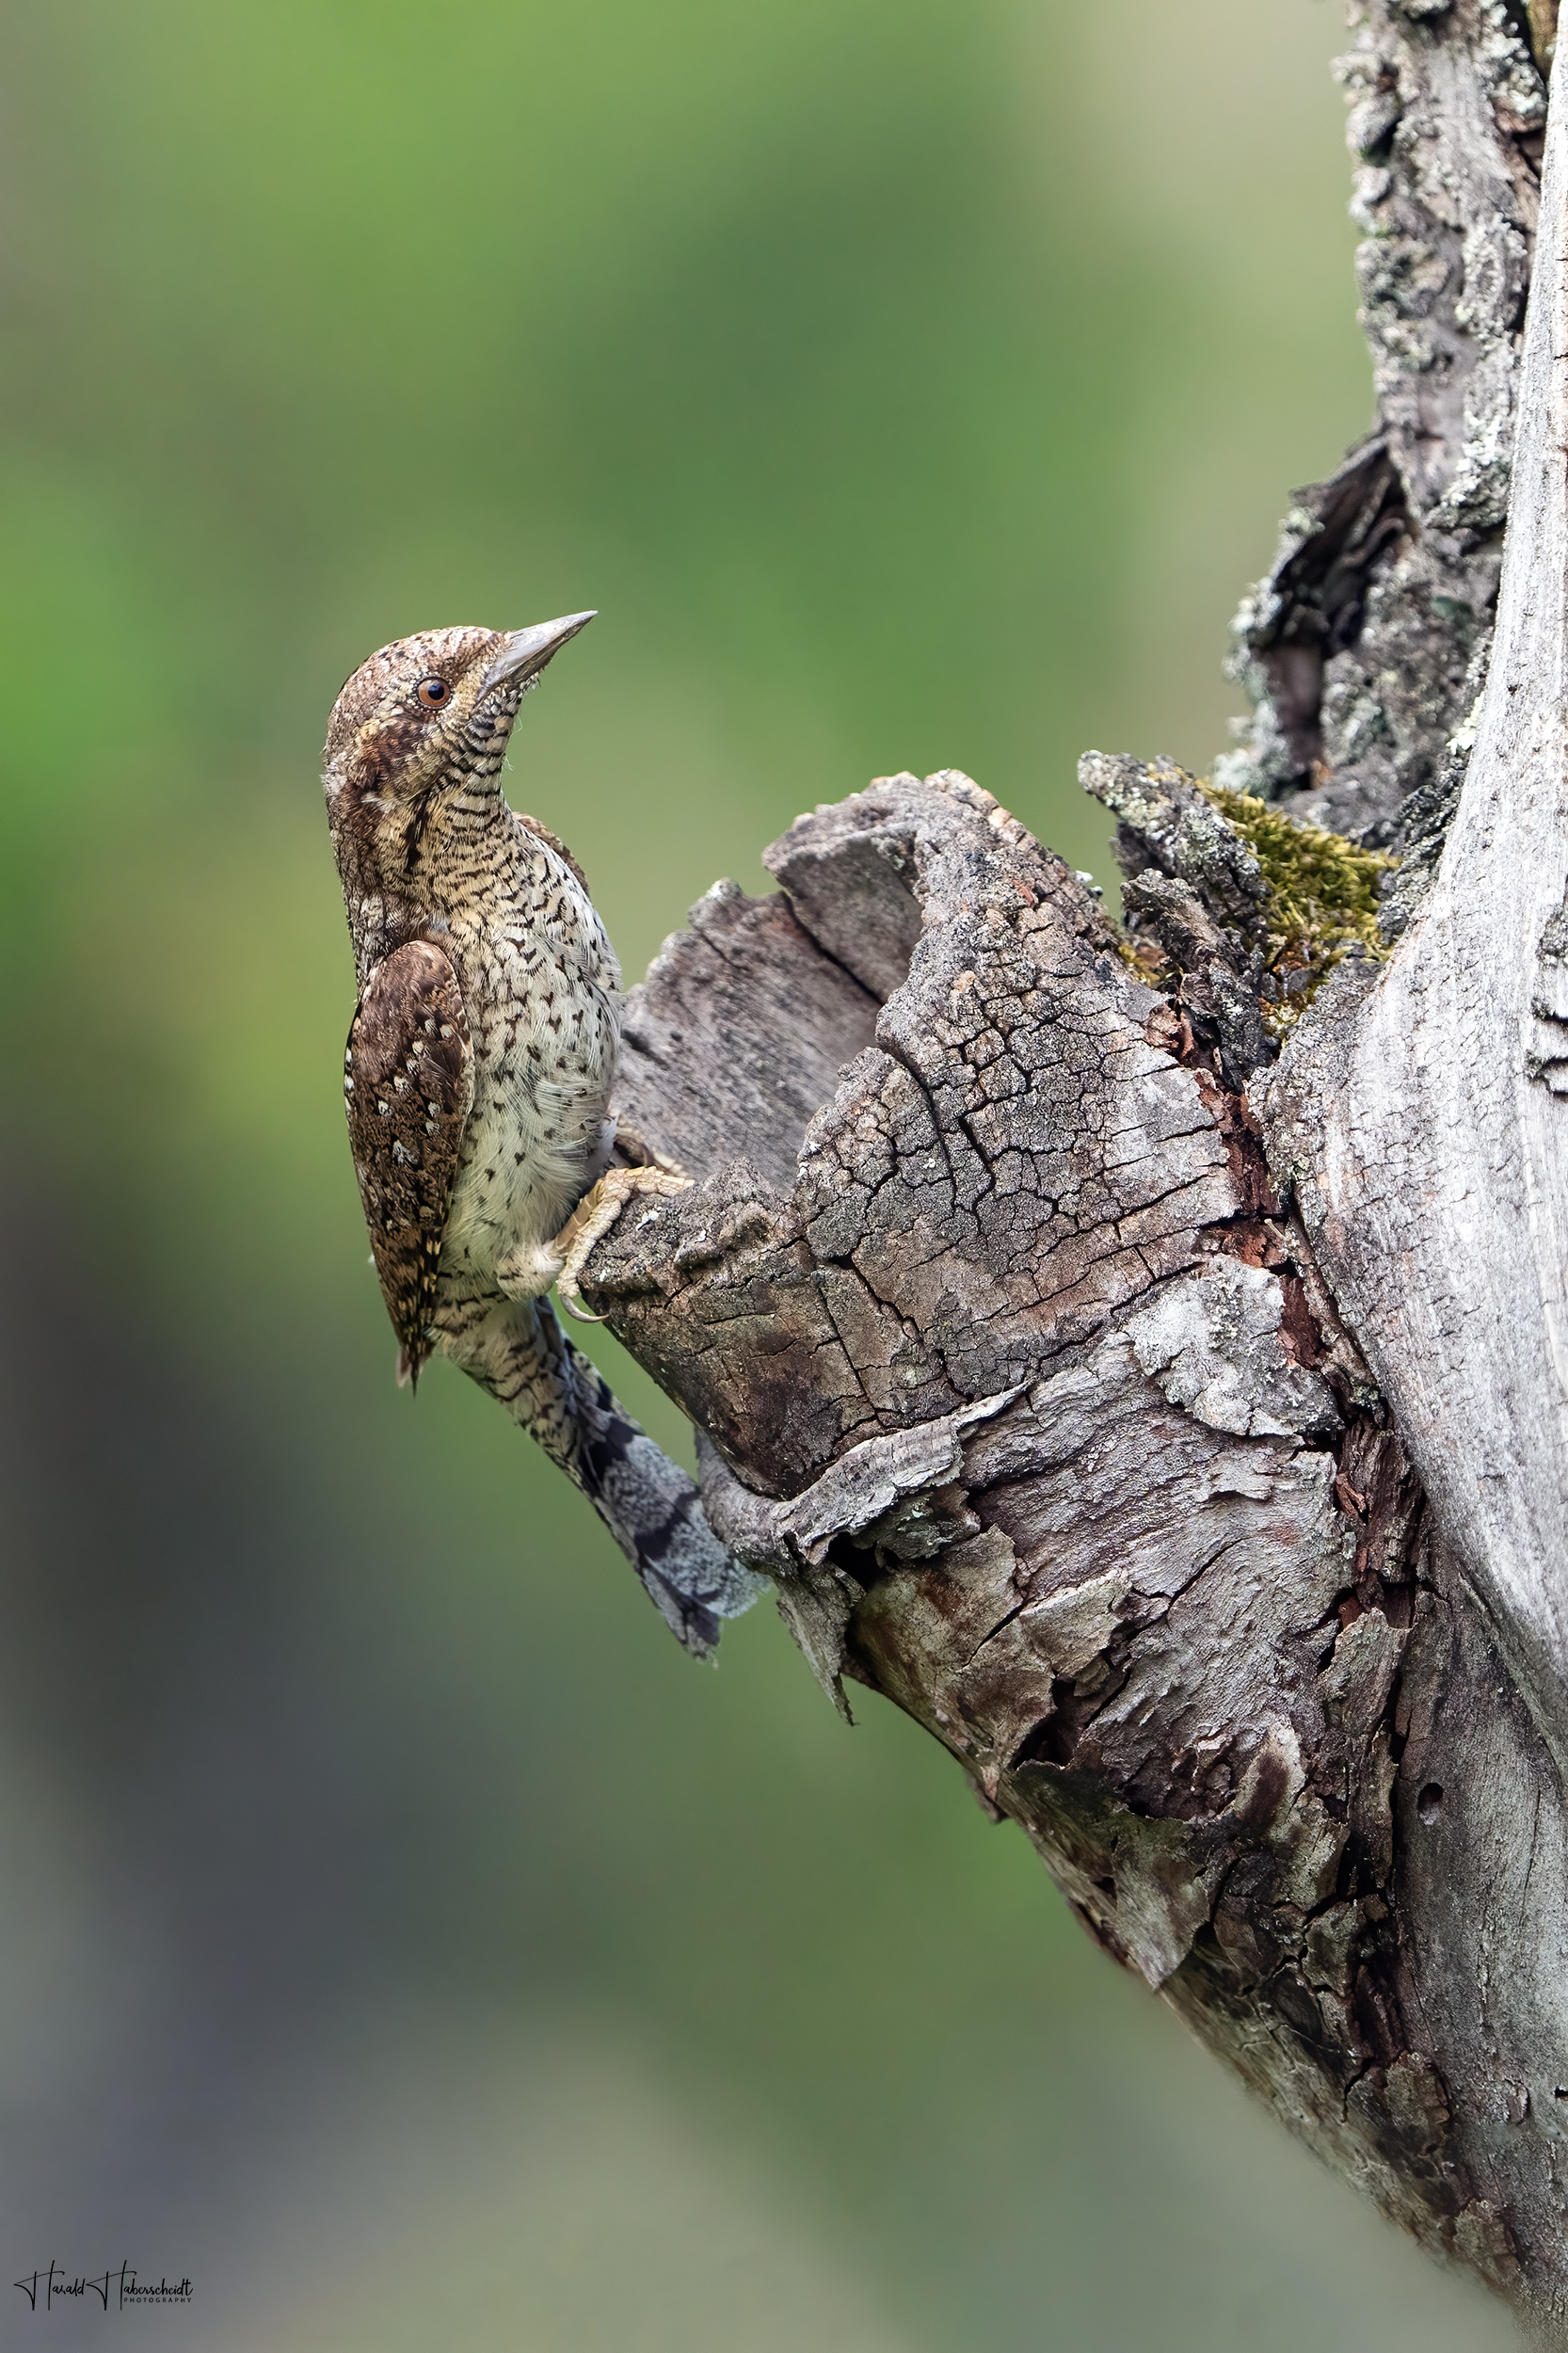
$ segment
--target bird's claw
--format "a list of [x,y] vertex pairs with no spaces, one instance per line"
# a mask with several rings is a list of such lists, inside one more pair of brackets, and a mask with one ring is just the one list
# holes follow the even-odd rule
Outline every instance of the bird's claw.
[[560,1304],[571,1319],[584,1324],[600,1324],[608,1321],[608,1313],[595,1314],[578,1304],[581,1295],[574,1278],[568,1277],[557,1283],[557,1291]]
[[582,1307],[578,1279],[594,1246],[618,1219],[630,1200],[639,1193],[668,1196],[689,1189],[691,1179],[670,1168],[654,1165],[610,1169],[588,1192],[552,1245],[562,1257],[555,1286],[562,1305],[574,1321],[599,1324],[608,1318]]

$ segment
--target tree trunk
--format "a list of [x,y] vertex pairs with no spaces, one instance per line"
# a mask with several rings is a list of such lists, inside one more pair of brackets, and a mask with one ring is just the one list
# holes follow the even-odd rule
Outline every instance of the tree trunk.
[[[591,1260],[592,1292],[618,1336],[697,1425],[709,1517],[739,1556],[775,1577],[785,1619],[838,1705],[844,1676],[884,1691],[954,1753],[989,1814],[1019,1822],[1083,1921],[1307,2140],[1424,2242],[1508,2294],[1538,2342],[1568,2343],[1568,2026],[1560,1994],[1568,1943],[1568,105],[1544,109],[1552,24],[1540,0],[1374,0],[1345,65],[1379,424],[1330,484],[1299,495],[1275,569],[1241,607],[1236,665],[1256,704],[1244,742],[1202,790],[1170,764],[1089,755],[1083,780],[1116,811],[1128,923],[964,776],[894,776],[797,823],[765,856],[782,892],[757,902],[719,884],[632,993],[617,1103],[626,1128],[698,1176],[691,1192],[632,1209]],[[1373,920],[1379,851],[1402,860]]]

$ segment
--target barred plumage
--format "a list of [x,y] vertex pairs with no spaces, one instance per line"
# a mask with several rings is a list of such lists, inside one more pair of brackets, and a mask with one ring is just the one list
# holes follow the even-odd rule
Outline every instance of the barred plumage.
[[614,1140],[608,1107],[619,1035],[619,968],[580,869],[547,828],[507,808],[499,781],[518,703],[555,651],[593,616],[584,614],[512,633],[456,628],[404,639],[375,653],[344,686],[328,724],[324,781],[360,988],[345,1062],[345,1097],[355,1165],[383,1294],[400,1343],[400,1375],[413,1380],[432,1352],[447,1355],[501,1401],[593,1502],[678,1637],[700,1657],[716,1641],[719,1619],[747,1607],[760,1587],[712,1536],[692,1481],[653,1445],[563,1334],[543,1295],[558,1278],[569,1298],[573,1265],[640,1172],[618,1172],[600,1217],[573,1221],[581,1231],[570,1261],[561,1227],[607,1167]]

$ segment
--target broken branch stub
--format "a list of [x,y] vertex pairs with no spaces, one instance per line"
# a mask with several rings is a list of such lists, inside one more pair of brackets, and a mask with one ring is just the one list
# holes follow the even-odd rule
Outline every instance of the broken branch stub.
[[[1551,2153],[1538,2123],[1498,2135],[1492,2084],[1502,2062],[1523,2089],[1568,2064],[1525,1994],[1479,2024],[1454,1992],[1486,1931],[1456,1897],[1487,1834],[1480,1783],[1539,1773],[1541,1744],[1526,1711],[1491,1703],[1502,1673],[1453,1576],[1395,1431],[1325,1293],[1304,1233],[1271,1187],[1259,1135],[1214,1043],[1128,968],[1094,897],[976,784],[948,772],[892,777],[799,822],[765,856],[785,895],[756,903],[720,885],[632,994],[617,1108],[639,1135],[698,1180],[630,1216],[596,1250],[589,1279],[616,1334],[698,1425],[708,1514],[736,1554],[776,1578],[782,1610],[822,1682],[841,1705],[843,1676],[884,1692],[948,1746],[991,1812],[1020,1823],[1094,1935],[1149,1982],[1302,2135],[1424,2241],[1504,2286],[1550,2274]],[[1458,1727],[1486,1706],[1485,1771],[1457,1762]],[[1535,1868],[1561,1884],[1560,1819],[1548,1816]]]

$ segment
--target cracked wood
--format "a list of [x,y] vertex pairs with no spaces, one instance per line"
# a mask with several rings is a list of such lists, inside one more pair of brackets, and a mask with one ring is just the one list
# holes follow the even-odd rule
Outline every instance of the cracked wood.
[[[1328,1303],[1307,1240],[1269,1181],[1259,1132],[1210,1049],[1124,963],[1105,917],[1077,879],[966,776],[894,777],[799,822],[766,856],[788,903],[712,892],[662,953],[628,1012],[638,1049],[618,1101],[640,1135],[698,1179],[624,1222],[595,1252],[590,1283],[616,1332],[698,1424],[709,1518],[740,1558],[776,1577],[783,1611],[820,1679],[841,1705],[843,1678],[882,1690],[949,1747],[989,1812],[1020,1824],[1096,1938],[1142,1975],[1299,2132],[1432,2249],[1514,2286],[1541,2232],[1540,2148],[1496,2134],[1473,2024],[1434,1998],[1435,1935],[1473,1953],[1480,1926],[1453,1918],[1445,1869],[1484,1832],[1450,1749],[1500,1665],[1478,1627],[1455,1635],[1456,1580],[1387,1413]],[[1518,1709],[1506,1730],[1514,1771],[1540,1769],[1535,1729]],[[779,1031],[792,968],[822,1019]],[[1557,1817],[1537,1867],[1561,1871]],[[723,971],[723,1024],[703,1011]]]

